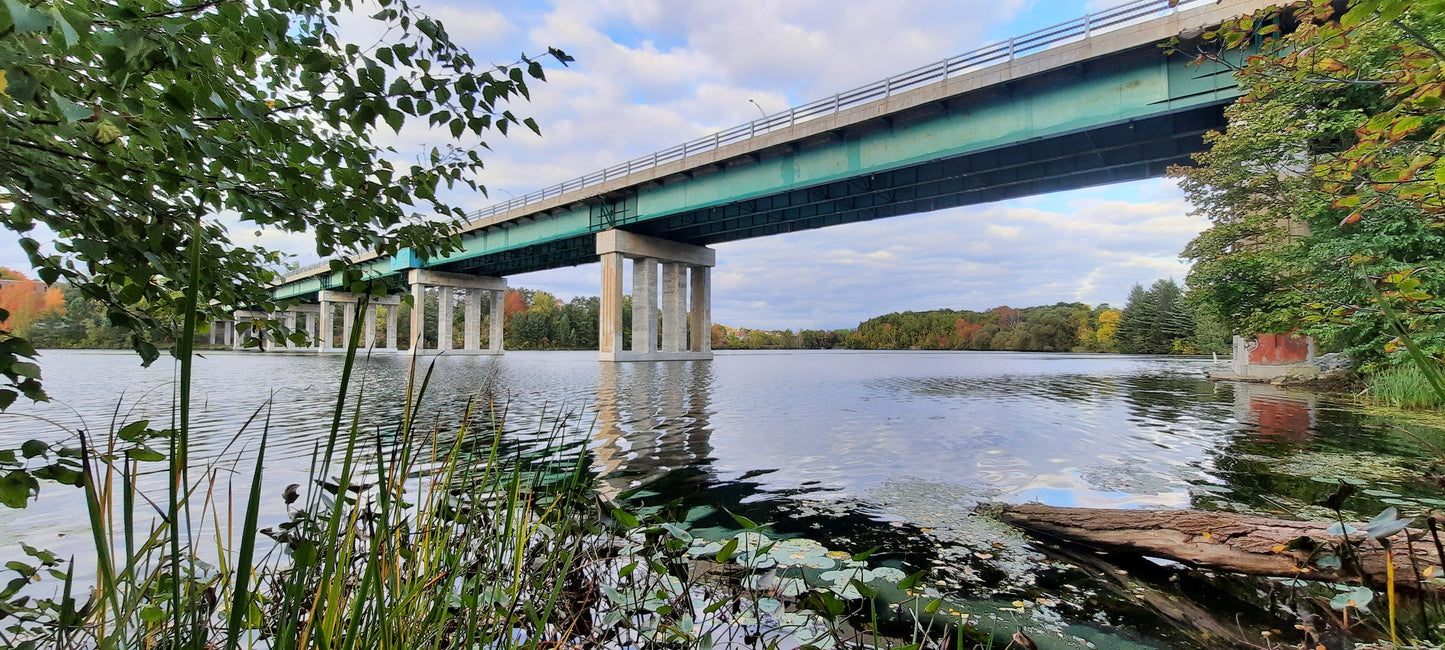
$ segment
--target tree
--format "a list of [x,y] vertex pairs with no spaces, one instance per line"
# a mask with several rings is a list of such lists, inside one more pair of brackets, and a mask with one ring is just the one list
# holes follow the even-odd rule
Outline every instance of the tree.
[[1116,339],[1122,315],[1121,310],[1111,309],[1106,305],[1102,305],[1096,316],[1097,327],[1095,332],[1098,349],[1108,351],[1116,349],[1117,343]]
[[528,300],[526,295],[522,291],[516,290],[507,290],[504,295],[504,325],[510,327],[511,320],[517,315],[526,312],[528,308]]
[[[319,256],[370,251],[388,255],[405,246],[428,258],[456,248],[450,228],[464,213],[441,197],[438,190],[459,185],[480,191],[472,175],[481,165],[482,136],[520,124],[537,131],[536,124],[505,109],[510,100],[528,97],[527,79],[544,79],[542,63],[528,58],[503,66],[480,65],[453,42],[442,25],[406,4],[383,0],[372,19],[388,37],[366,48],[343,41],[337,17],[359,7],[348,1],[282,0],[267,3],[215,2],[179,5],[153,0],[126,3],[45,1],[0,3],[0,191],[10,206],[0,210],[0,222],[15,233],[43,282],[66,281],[105,306],[109,320],[133,332],[133,345],[148,363],[159,354],[148,332],[174,330],[190,289],[205,322],[231,305],[276,310],[266,288],[280,257],[267,250],[230,244],[220,214],[252,227],[312,233]],[[446,129],[450,139],[472,139],[435,148],[411,166],[393,162],[399,153],[376,144],[381,127],[398,131],[411,118]],[[22,363],[29,345],[0,335],[0,369],[15,389],[36,370]],[[33,232],[38,224],[56,233],[54,251],[46,250]],[[569,57],[553,49],[548,55],[564,64]],[[38,385],[26,384],[27,394],[38,396]]]
[[5,323],[12,334],[19,336],[26,335],[32,323],[45,317],[50,314],[64,311],[64,294],[59,286],[47,287],[31,280],[18,273],[9,272],[18,277],[6,278],[6,282],[0,283],[0,309],[9,313],[9,318]]
[[1182,289],[1171,279],[1161,279],[1152,284],[1147,290],[1140,285],[1135,285],[1119,318],[1117,337],[1119,348],[1122,352],[1149,354],[1164,354],[1188,351],[1188,346],[1177,346],[1176,342],[1193,339],[1196,327],[1194,318],[1189,308],[1184,302]]
[[[1174,170],[1194,206],[1213,224],[1183,251],[1195,263],[1188,279],[1192,301],[1234,333],[1277,332],[1299,329],[1318,338],[1325,349],[1344,350],[1366,369],[1385,363],[1395,331],[1376,303],[1376,282],[1429,353],[1445,352],[1445,306],[1436,298],[1445,288],[1445,239],[1440,226],[1445,223],[1445,170],[1440,160],[1445,144],[1444,80],[1445,1],[1374,0],[1356,2],[1342,15],[1328,2],[1313,2],[1294,10],[1271,9],[1224,25],[1217,33],[1208,33],[1199,55],[1228,62],[1227,51],[1256,42],[1263,52],[1245,59],[1236,72],[1247,94],[1227,110],[1228,130],[1205,136],[1211,149],[1196,156],[1197,166]],[[1405,292],[1382,281],[1391,277],[1411,278]],[[1279,24],[1296,25],[1285,34]]]

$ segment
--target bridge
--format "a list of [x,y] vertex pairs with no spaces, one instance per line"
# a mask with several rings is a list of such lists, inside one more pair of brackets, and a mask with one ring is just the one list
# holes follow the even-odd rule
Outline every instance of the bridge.
[[[410,322],[413,352],[421,350],[427,291],[437,292],[437,350],[454,348],[453,314],[458,289],[465,293],[463,352],[501,354],[502,318],[491,318],[486,350],[481,347],[482,299],[489,296],[491,313],[500,314],[507,275],[602,261],[601,361],[710,359],[710,269],[717,262],[711,244],[1159,176],[1171,165],[1189,163],[1206,131],[1224,127],[1223,109],[1241,94],[1228,66],[1167,55],[1162,45],[1177,36],[1187,41],[1223,21],[1265,7],[1270,0],[1137,0],[987,46],[496,204],[472,214],[460,228],[461,250],[441,259],[422,259],[406,249],[394,257],[358,256],[351,260],[366,278],[385,280],[415,299]],[[290,274],[273,289],[276,297],[305,303],[283,318],[311,334],[323,352],[335,341],[335,308],[355,309],[355,296],[335,291],[342,277],[325,265]],[[632,264],[632,341],[623,341],[624,263]],[[386,348],[396,349],[396,296],[387,301]],[[367,320],[367,345],[376,345],[375,316]],[[237,321],[277,316],[237,311]],[[342,326],[347,334],[355,311],[346,311]]]

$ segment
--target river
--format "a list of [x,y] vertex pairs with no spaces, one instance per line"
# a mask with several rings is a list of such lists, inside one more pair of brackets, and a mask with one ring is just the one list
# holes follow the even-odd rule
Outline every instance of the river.
[[[454,432],[470,399],[480,397],[506,412],[506,437],[512,445],[539,447],[556,432],[588,451],[600,491],[612,494],[638,488],[696,505],[712,504],[843,549],[879,548],[909,567],[934,567],[941,587],[980,601],[1028,600],[1019,617],[1053,617],[1060,634],[1109,647],[1191,647],[1131,595],[1097,585],[1078,590],[1092,578],[992,520],[972,514],[979,502],[1024,502],[1117,508],[1193,507],[1265,514],[1305,513],[1343,477],[1369,485],[1361,513],[1391,503],[1419,510],[1439,491],[1410,477],[1445,432],[1367,415],[1351,402],[1270,386],[1207,382],[1208,360],[1098,355],[961,352],[781,351],[719,352],[712,362],[599,364],[591,352],[509,352],[504,357],[442,356],[435,363],[421,417]],[[196,362],[193,462],[198,467],[222,457],[218,477],[241,491],[263,427],[269,427],[263,525],[285,518],[280,489],[307,476],[314,449],[329,428],[342,357],[225,352],[210,352]],[[0,450],[33,438],[61,441],[79,430],[102,433],[116,421],[169,422],[174,370],[167,358],[144,370],[130,353],[45,350],[41,363],[51,404],[18,403],[0,418]],[[81,501],[74,490],[46,486],[38,503],[23,511],[0,509],[0,555],[9,556],[20,540],[67,554],[84,555],[89,540]],[[405,400],[409,357],[384,354],[359,361],[363,430],[391,430]],[[1266,627],[1282,623],[1248,594],[1257,588],[1206,575],[1198,578],[1214,611],[1246,609],[1245,623]],[[695,523],[700,528],[727,526],[720,512]]]

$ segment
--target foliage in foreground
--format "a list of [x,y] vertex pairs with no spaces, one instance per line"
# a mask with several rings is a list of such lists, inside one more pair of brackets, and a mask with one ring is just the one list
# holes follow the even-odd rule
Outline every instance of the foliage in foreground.
[[[43,283],[67,282],[104,306],[109,323],[126,330],[147,364],[159,355],[150,332],[178,333],[188,288],[205,297],[191,306],[218,317],[235,304],[275,311],[267,286],[280,260],[274,251],[231,244],[225,223],[310,234],[319,256],[360,252],[393,253],[406,246],[424,257],[443,253],[458,245],[448,228],[464,213],[438,196],[456,183],[479,191],[474,179],[484,136],[521,125],[537,131],[537,124],[506,109],[508,103],[528,96],[527,79],[544,79],[542,64],[526,58],[509,65],[480,64],[454,43],[443,25],[407,4],[384,0],[376,7],[318,0],[198,3],[18,0],[0,3],[0,223],[15,234]],[[398,132],[411,120],[442,130],[437,139],[458,142],[426,153],[410,166],[396,163],[397,153],[377,143],[383,127]],[[18,392],[40,396],[33,367],[15,365],[30,345],[0,331],[0,371],[12,386],[0,389],[1,408]],[[372,15],[361,21],[386,37],[363,46],[347,42],[338,25],[358,10]],[[197,287],[186,287],[187,254],[201,248]],[[55,236],[53,251],[42,240],[46,229]],[[565,63],[570,58],[555,49],[549,57]]]

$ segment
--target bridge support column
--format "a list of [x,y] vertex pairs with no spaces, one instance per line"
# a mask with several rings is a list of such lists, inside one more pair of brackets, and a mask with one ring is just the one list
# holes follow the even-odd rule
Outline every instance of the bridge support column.
[[319,330],[320,310],[318,309],[315,313],[305,314],[305,330],[310,344],[309,348],[319,350],[321,345],[319,334]]
[[364,348],[369,349],[374,348],[376,341],[376,324],[377,308],[375,304],[368,304],[365,310],[363,329],[363,339],[362,344]]
[[705,266],[693,266],[691,270],[691,305],[689,325],[691,333],[691,351],[711,354],[710,280],[710,268]]
[[388,305],[386,309],[386,328],[385,349],[393,351],[397,351],[398,331],[398,305]]
[[344,349],[350,345],[353,327],[355,320],[357,306],[355,302],[343,302],[343,315],[341,348]]
[[296,331],[303,332],[308,339],[308,343],[304,349],[315,349],[319,347],[320,343],[318,339],[317,322],[320,316],[321,310],[320,305],[312,304],[303,304],[295,307],[291,310],[293,319],[288,322],[288,327]]
[[[245,337],[241,334],[246,328],[245,324],[255,321],[268,319],[270,315],[264,312],[245,310],[238,310],[233,313],[233,317],[238,327],[233,344],[233,349],[238,350],[245,349]],[[264,339],[265,331],[256,331],[256,335],[263,338],[258,351],[269,351],[272,347],[271,342]]]
[[[432,286],[438,288],[438,349],[444,351],[453,349],[453,318],[454,290],[467,290],[463,352],[474,354],[502,353],[501,292],[506,291],[507,283],[503,278],[477,276],[420,269],[409,271],[408,281],[412,288],[414,304],[412,313],[413,353],[422,351],[425,340],[419,335],[424,324],[424,301],[426,289]],[[489,350],[480,350],[481,296],[483,291],[491,291],[493,320]]]
[[491,353],[498,354],[504,352],[505,301],[505,291],[491,290],[490,295],[490,323],[488,349]]
[[334,303],[323,297],[320,301],[319,326],[319,331],[317,339],[317,348],[320,353],[327,352],[334,344]]
[[609,355],[623,355],[622,317],[624,256],[618,252],[600,252],[601,257],[602,288],[599,321],[599,351],[605,361]]
[[638,258],[633,260],[632,321],[632,352],[637,353],[652,353],[658,351],[657,328],[658,260],[652,258]]
[[286,311],[283,317],[283,321],[287,331],[288,337],[287,341],[284,347],[289,350],[292,346],[292,343],[288,336],[296,331],[299,313],[293,309]]
[[687,299],[686,266],[680,263],[671,262],[662,264],[662,338],[661,353],[677,353],[685,350],[684,337]]
[[464,331],[463,342],[463,350],[474,351],[480,350],[481,324],[482,290],[470,289],[465,292]]
[[425,324],[425,307],[426,285],[412,280],[410,284],[413,305],[410,317],[410,340],[409,350],[414,357],[424,348],[425,340],[423,329]]
[[[602,260],[602,299],[599,329],[599,359],[604,362],[627,361],[700,360],[710,359],[710,288],[708,269],[715,265],[715,253],[712,249],[645,236],[618,230],[608,230],[597,235],[597,251]],[[633,348],[629,352],[622,349],[622,283],[623,259],[634,259],[633,330]],[[656,344],[656,313],[657,287],[661,284],[662,343],[659,349]],[[690,287],[693,313],[688,314]],[[661,263],[660,283],[655,269]],[[695,332],[688,337],[689,323]],[[693,279],[689,285],[689,271]]]
[[438,287],[437,302],[438,306],[437,329],[437,349],[441,351],[450,351],[453,347],[454,325],[453,309],[454,305],[454,291],[449,287]]
[[245,341],[244,332],[246,328],[245,324],[249,319],[249,312],[239,310],[233,313],[233,321],[232,346],[232,350],[243,350]]

